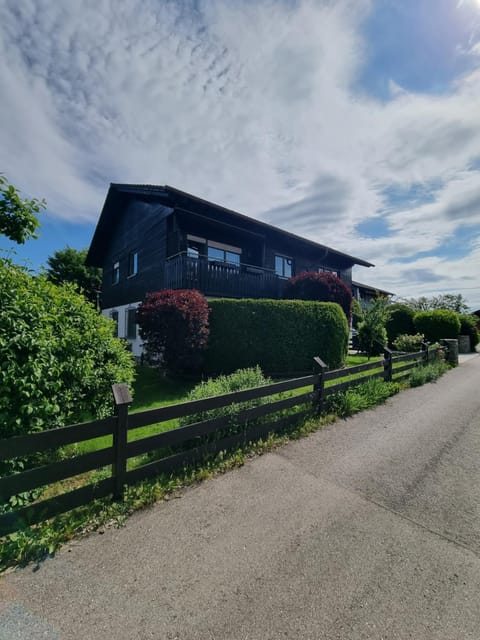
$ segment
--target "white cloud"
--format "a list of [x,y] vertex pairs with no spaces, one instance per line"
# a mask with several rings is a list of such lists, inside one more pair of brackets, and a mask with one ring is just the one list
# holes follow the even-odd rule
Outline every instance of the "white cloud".
[[[380,267],[357,278],[397,291],[409,281],[410,295],[422,290],[421,282],[403,279],[409,267],[396,264],[396,259],[437,248],[461,226],[479,224],[480,173],[475,168],[480,156],[480,69],[459,78],[449,92],[438,96],[414,94],[391,81],[389,101],[376,101],[354,88],[366,56],[361,24],[373,4],[366,0],[319,0],[239,2],[232,0],[189,2],[138,0],[63,3],[52,0],[8,0],[0,5],[1,119],[0,170],[29,194],[46,198],[52,213],[70,219],[95,220],[111,180],[173,185],[377,263]],[[393,185],[403,188],[434,181],[440,184],[431,203],[392,207],[383,190]],[[374,215],[387,217],[392,235],[373,240],[361,236],[356,229],[358,222]],[[441,275],[446,286],[459,281],[440,259],[412,266],[419,278]],[[454,269],[471,269],[470,259],[459,262]],[[468,44],[473,59],[478,45]]]

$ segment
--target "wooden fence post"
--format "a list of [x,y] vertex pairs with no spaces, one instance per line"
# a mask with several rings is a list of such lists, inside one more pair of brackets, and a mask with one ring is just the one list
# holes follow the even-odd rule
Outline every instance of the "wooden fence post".
[[127,385],[122,383],[112,385],[112,389],[116,410],[116,414],[117,418],[113,435],[113,460],[112,473],[114,480],[114,499],[122,499],[124,492],[124,487],[126,480],[127,446],[128,414],[129,405],[131,404],[132,398]]
[[392,381],[392,351],[388,347],[384,347],[384,357],[382,362],[384,369],[384,382],[388,382]]
[[423,360],[424,364],[428,364],[429,360],[429,356],[428,345],[426,342],[422,342],[421,344],[421,348],[424,353],[423,356]]
[[324,396],[324,374],[327,369],[327,365],[323,362],[319,356],[315,356],[314,359],[314,374],[317,374],[319,376],[318,383],[314,383],[313,388],[313,403],[316,411],[319,412],[320,411]]

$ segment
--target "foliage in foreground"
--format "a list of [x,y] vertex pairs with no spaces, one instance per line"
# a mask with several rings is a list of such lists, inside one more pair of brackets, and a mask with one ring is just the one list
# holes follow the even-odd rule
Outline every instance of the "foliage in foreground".
[[22,244],[30,238],[35,238],[39,223],[36,215],[45,207],[45,201],[36,199],[26,199],[21,197],[19,192],[13,185],[9,184],[5,176],[0,174],[0,234],[4,235],[11,240],[18,244]]
[[[288,432],[270,434],[263,439],[231,452],[222,452],[204,461],[200,467],[189,467],[170,475],[165,475],[128,487],[122,501],[98,500],[36,526],[26,528],[4,538],[0,547],[0,572],[10,567],[44,559],[53,554],[63,544],[74,537],[95,531],[106,526],[121,526],[132,512],[152,504],[187,486],[243,465],[251,455],[259,455],[291,440],[306,436],[339,417],[343,417],[383,402],[402,388],[402,383],[386,383],[379,379],[372,379],[344,392],[330,396],[323,408],[324,414],[308,420]],[[433,380],[450,368],[441,362],[414,369],[416,374],[424,370],[428,372],[422,382],[417,374],[411,386]],[[433,378],[432,371],[437,372]]]
[[3,311],[0,315],[0,373],[1,379],[0,412],[0,438],[49,429],[81,421],[85,414],[101,417],[112,412],[111,385],[116,382],[132,383],[134,376],[134,366],[131,356],[120,341],[113,337],[113,323],[101,316],[70,286],[55,286],[43,276],[31,276],[24,267],[17,266],[6,260],[0,260],[0,296]]

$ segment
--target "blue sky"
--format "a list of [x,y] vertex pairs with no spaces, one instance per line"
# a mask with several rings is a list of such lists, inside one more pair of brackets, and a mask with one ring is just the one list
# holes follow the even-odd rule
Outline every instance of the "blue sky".
[[105,0],[70,2],[47,0],[4,0],[0,5],[0,119],[0,171],[26,194],[47,199],[40,238],[17,249],[18,258],[38,269],[57,248],[88,246],[110,182],[169,184],[373,262],[375,269],[355,268],[354,278],[408,297],[461,291],[474,309],[480,306],[480,0],[172,0]]

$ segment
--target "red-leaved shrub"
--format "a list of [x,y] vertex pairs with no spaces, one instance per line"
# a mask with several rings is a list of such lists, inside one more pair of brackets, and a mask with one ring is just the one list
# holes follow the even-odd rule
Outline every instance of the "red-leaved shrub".
[[208,324],[209,308],[206,298],[199,292],[195,290],[164,290],[156,292],[149,293],[137,310],[137,319],[140,329],[140,335],[144,342],[147,356],[158,362],[160,366],[171,371],[194,371],[200,369],[202,358],[202,351],[206,348],[209,332]]
[[351,316],[352,294],[349,288],[335,274],[328,272],[303,272],[298,275],[291,277],[286,284],[283,297],[287,299],[297,299],[318,301],[325,302],[335,302],[339,304],[349,321]]

